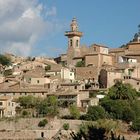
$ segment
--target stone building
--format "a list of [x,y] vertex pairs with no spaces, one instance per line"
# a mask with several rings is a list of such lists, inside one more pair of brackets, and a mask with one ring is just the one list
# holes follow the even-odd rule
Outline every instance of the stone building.
[[16,111],[16,107],[18,104],[17,103],[13,101],[13,97],[7,96],[0,96],[0,118],[5,117],[11,117],[15,116],[16,112],[15,109]]

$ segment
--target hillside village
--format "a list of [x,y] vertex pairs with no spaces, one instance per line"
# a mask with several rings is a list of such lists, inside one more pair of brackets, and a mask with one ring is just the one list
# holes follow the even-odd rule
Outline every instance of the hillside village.
[[95,106],[99,104],[99,100],[105,96],[108,92],[108,89],[112,87],[116,83],[121,81],[123,83],[129,83],[136,91],[140,91],[140,30],[134,36],[131,41],[119,48],[109,48],[108,46],[97,44],[93,44],[89,46],[83,46],[80,44],[80,40],[83,35],[83,33],[79,31],[78,24],[76,18],[73,18],[70,27],[70,31],[66,31],[65,34],[68,40],[67,49],[66,53],[62,54],[58,57],[54,58],[40,57],[29,57],[25,58],[25,57],[16,56],[13,54],[6,53],[5,56],[10,59],[11,63],[9,66],[0,65],[0,117],[12,117],[16,116],[16,109],[19,105],[16,101],[19,97],[31,95],[38,98],[38,97],[45,98],[51,96],[57,97],[58,101],[64,103],[67,108],[70,104],[75,104],[78,108],[85,109],[89,106]]

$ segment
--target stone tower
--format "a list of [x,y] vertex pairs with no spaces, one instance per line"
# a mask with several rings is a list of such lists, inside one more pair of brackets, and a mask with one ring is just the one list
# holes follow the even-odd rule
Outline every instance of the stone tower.
[[68,39],[68,43],[67,58],[67,65],[69,66],[73,66],[75,65],[73,59],[75,57],[79,57],[80,55],[80,39],[83,35],[83,33],[78,31],[78,26],[76,18],[73,18],[71,23],[70,26],[71,30],[70,31],[66,31],[65,34],[66,37],[67,35]]

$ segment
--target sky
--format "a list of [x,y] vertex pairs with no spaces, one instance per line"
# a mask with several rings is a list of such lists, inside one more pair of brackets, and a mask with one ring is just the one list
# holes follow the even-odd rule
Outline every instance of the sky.
[[140,0],[0,0],[0,53],[6,52],[21,56],[40,56],[55,57],[67,51],[67,37],[64,36],[65,31],[70,30],[70,24],[73,17],[76,17],[79,26],[79,30],[83,32],[84,35],[81,39],[81,45],[89,46],[95,43],[104,45],[110,48],[115,48],[127,43],[131,40],[136,32],[138,32],[138,26],[140,23]]

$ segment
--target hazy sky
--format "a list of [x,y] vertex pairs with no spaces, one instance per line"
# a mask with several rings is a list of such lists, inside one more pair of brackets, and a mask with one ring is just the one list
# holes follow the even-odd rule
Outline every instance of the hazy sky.
[[118,47],[130,41],[135,33],[138,32],[138,24],[140,24],[140,0],[0,0],[0,53],[6,52],[10,52],[18,55],[29,56],[29,55],[36,56],[40,55],[47,56],[57,56],[62,53],[65,53],[67,49],[67,39],[64,35],[64,32],[70,29],[69,25],[73,17],[76,17],[79,25],[79,30],[85,34],[81,39],[81,43],[89,46],[94,43],[103,44],[109,47]]

